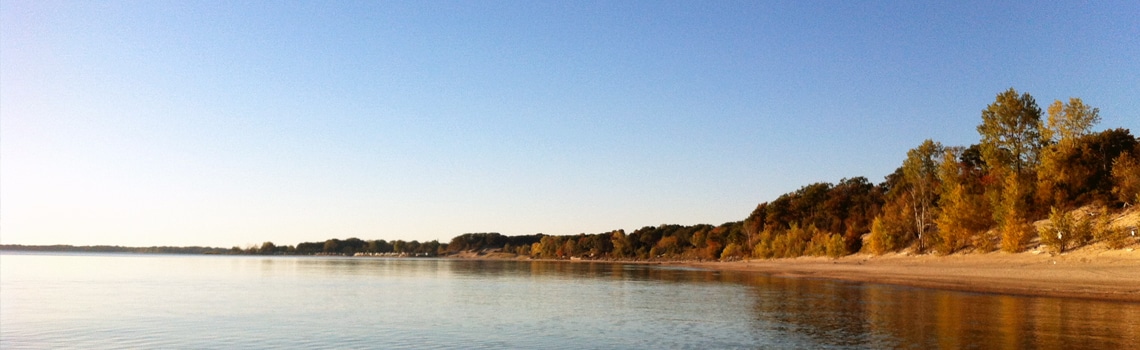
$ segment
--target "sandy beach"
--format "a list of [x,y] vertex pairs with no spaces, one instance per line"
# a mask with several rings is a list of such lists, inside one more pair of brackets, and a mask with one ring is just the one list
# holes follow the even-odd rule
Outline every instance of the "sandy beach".
[[685,262],[677,264],[711,269],[756,272],[788,277],[833,279],[976,292],[1140,302],[1140,252],[1135,249],[1111,250],[1094,247],[1087,247],[1062,254],[1033,251],[1014,254],[998,252],[982,254],[957,254],[948,256],[892,254],[878,256],[858,254],[836,259],[812,257],[731,262]]
[[[786,277],[831,279],[974,292],[1135,302],[1140,302],[1140,252],[1135,245],[1126,249],[1109,250],[1099,245],[1093,245],[1062,254],[1036,250],[1013,254],[1001,252],[956,254],[945,256],[931,254],[921,255],[894,253],[881,255],[855,254],[840,258],[813,257],[725,262],[713,261],[675,261],[669,262],[580,260],[584,263],[633,263],[675,265],[716,270],[754,272]],[[450,256],[461,259],[531,260],[511,254],[495,253],[484,255],[468,252]]]

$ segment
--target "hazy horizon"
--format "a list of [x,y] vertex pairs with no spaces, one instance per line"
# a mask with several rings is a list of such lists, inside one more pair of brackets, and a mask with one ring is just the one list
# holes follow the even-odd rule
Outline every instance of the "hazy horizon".
[[241,246],[268,241],[284,244],[339,238],[442,241],[467,232],[566,235],[671,224],[717,224],[744,219],[756,205],[808,184],[863,176],[876,184],[900,165],[907,151],[929,138],[950,146],[977,143],[981,110],[1009,87],[1032,94],[1040,106],[1077,96],[1100,111],[1098,130],[1121,127],[1140,132],[1140,2],[958,2],[950,3],[797,1],[788,3],[722,2],[305,2],[280,4],[220,2],[56,2],[0,1],[0,243],[147,246]]

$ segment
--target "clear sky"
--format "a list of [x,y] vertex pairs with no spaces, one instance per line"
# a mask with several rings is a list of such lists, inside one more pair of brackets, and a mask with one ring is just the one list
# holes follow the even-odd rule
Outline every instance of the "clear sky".
[[313,2],[217,1],[4,1],[0,1],[0,243],[13,244],[207,245],[290,244],[334,238],[446,240],[464,232],[575,234],[673,224],[719,223],[741,220],[758,204],[810,183],[863,175],[876,184],[901,164],[907,150],[930,138],[951,146],[977,143],[981,110],[1008,87],[1032,94],[1043,108],[1055,99],[1079,97],[1102,112],[1100,128],[1123,127],[1140,134],[1140,1],[1000,1],[894,2],[822,1],[408,1]]

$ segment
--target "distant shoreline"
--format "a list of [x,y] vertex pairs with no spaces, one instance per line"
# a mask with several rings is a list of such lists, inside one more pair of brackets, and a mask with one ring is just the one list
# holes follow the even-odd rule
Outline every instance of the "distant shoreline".
[[235,254],[229,249],[212,247],[192,246],[181,247],[179,246],[166,246],[132,247],[104,245],[86,246],[79,246],[60,244],[44,245],[0,244],[0,251],[23,252],[61,252],[84,253],[119,253],[142,254],[173,254],[196,255],[216,255]]

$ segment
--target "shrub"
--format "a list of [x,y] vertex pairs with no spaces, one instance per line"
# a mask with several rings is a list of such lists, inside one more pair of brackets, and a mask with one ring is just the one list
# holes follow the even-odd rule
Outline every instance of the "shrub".
[[772,258],[773,254],[769,244],[763,241],[759,242],[753,248],[753,258],[766,259]]
[[872,229],[870,235],[869,249],[874,254],[879,255],[902,248],[907,241],[908,236],[906,223],[898,220],[895,220],[888,215],[883,215],[874,219],[872,223]]
[[[1058,252],[1063,252],[1067,249],[1074,248],[1087,243],[1093,238],[1093,227],[1092,222],[1087,216],[1073,213],[1068,213],[1053,206],[1049,218],[1050,224],[1044,227],[1038,231],[1042,243],[1052,248]],[[1074,214],[1078,216],[1074,218]]]
[[828,254],[829,234],[823,231],[815,230],[814,227],[809,227],[809,231],[813,231],[811,239],[805,252],[805,255],[816,256],[824,256]]
[[1124,228],[1117,228],[1107,227],[1099,231],[1098,231],[1102,237],[1102,239],[1110,249],[1120,249],[1129,245],[1135,241],[1135,237],[1131,237],[1131,230]]
[[1033,232],[1033,226],[1023,219],[1014,219],[1002,225],[1001,230],[1002,237],[1001,242],[1001,247],[1003,251],[1014,253],[1021,251],[1022,246],[1031,236]]
[[1056,208],[1052,206],[1049,218],[1049,223],[1041,228],[1038,233],[1042,244],[1047,246],[1058,252],[1064,252],[1068,241],[1072,238],[1070,234],[1073,225],[1069,216]]
[[752,249],[752,254],[754,258],[767,259],[772,258],[774,253],[772,248],[773,234],[771,228],[765,228],[765,230],[761,231],[758,237],[758,243],[756,243]]
[[1114,160],[1111,172],[1114,184],[1112,192],[1118,196],[1119,200],[1126,203],[1130,201],[1132,205],[1140,205],[1140,161],[1139,157],[1128,152],[1123,152],[1118,158]]
[[1107,208],[1102,206],[1090,211],[1095,216],[1089,219],[1092,221],[1089,225],[1091,229],[1091,238],[1096,241],[1103,241],[1111,249],[1118,249],[1123,248],[1129,245],[1133,242],[1135,237],[1132,236],[1132,229],[1124,227],[1112,227],[1111,219],[1107,212]]
[[848,254],[848,250],[847,252],[846,244],[842,236],[837,234],[834,234],[830,236],[826,250],[828,256],[834,258],[838,258]]
[[736,260],[742,255],[741,246],[735,243],[729,243],[724,249],[720,258],[722,260]]
[[991,229],[992,230],[987,230],[978,235],[974,237],[973,246],[980,252],[991,252],[996,250],[997,246],[995,242],[998,240],[997,234],[997,230]]

